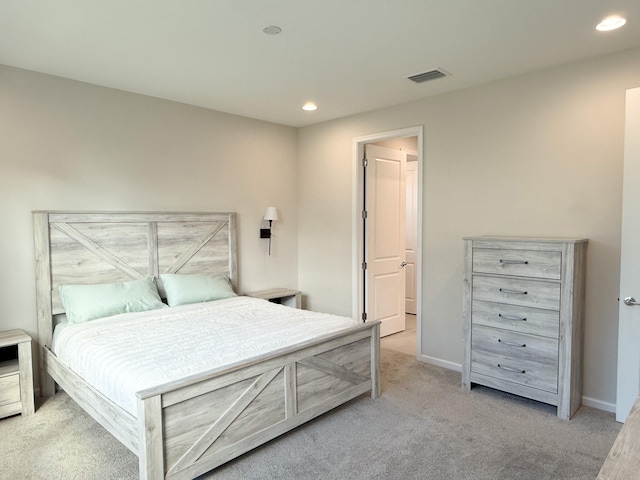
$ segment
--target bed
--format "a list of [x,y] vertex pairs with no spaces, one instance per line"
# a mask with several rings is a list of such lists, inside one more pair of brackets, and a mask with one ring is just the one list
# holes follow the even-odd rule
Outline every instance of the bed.
[[[141,479],[194,478],[368,391],[374,399],[379,396],[379,323],[354,323],[347,327],[343,326],[248,356],[216,363],[212,367],[136,390],[132,408],[125,408],[92,385],[53,353],[51,349],[55,324],[64,319],[65,310],[58,291],[61,285],[94,285],[154,278],[161,296],[165,294],[161,279],[164,274],[191,275],[202,274],[223,275],[237,288],[236,213],[96,212],[68,212],[38,211],[33,213],[36,263],[36,284],[41,396],[54,395],[56,383],[107,430],[139,457],[139,470]],[[261,308],[260,301],[271,309],[271,315],[294,311],[288,307],[272,305],[263,300],[241,297],[221,301],[217,306],[240,304],[244,308]]]

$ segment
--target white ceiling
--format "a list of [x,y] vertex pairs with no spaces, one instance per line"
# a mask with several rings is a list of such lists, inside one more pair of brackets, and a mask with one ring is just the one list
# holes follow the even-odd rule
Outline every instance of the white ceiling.
[[[0,63],[49,74],[293,126],[302,126],[434,95],[585,58],[614,52],[640,45],[640,0],[0,0]],[[628,24],[619,31],[597,32],[594,28],[598,21],[614,12],[628,17]],[[405,77],[439,67],[452,75],[423,84],[414,84]],[[309,99],[318,103],[317,112],[302,112],[301,105]],[[261,30],[271,24],[282,28],[280,35],[268,36]]]

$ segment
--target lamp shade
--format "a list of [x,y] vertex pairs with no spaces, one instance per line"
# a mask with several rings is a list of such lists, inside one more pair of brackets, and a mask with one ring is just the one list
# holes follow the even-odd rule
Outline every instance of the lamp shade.
[[269,206],[271,207],[267,207],[264,216],[264,220],[271,221],[279,220],[278,219],[278,217],[276,207],[275,207]]

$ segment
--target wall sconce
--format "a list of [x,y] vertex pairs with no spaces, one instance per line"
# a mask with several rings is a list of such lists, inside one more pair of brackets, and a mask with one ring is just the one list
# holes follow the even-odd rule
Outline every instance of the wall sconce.
[[276,207],[267,207],[263,219],[269,221],[269,228],[260,228],[260,238],[269,238],[269,249],[268,251],[270,256],[271,248],[271,232],[272,222],[279,219],[278,218]]

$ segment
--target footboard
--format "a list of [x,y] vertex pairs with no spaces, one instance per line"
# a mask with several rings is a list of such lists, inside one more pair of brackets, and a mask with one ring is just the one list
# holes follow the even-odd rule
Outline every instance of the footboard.
[[274,354],[200,377],[187,379],[138,393],[138,419],[140,427],[139,455],[141,479],[192,479],[294,428],[335,407],[368,391],[375,399],[379,394],[379,324],[366,324],[356,330]]

